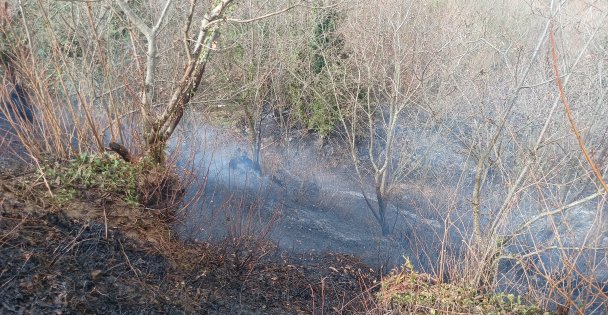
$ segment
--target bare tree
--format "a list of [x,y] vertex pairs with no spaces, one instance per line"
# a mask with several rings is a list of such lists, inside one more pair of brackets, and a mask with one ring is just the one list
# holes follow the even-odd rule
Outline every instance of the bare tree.
[[147,44],[146,67],[144,86],[140,103],[140,110],[143,117],[144,127],[144,134],[147,150],[147,155],[154,161],[161,164],[164,160],[166,143],[183,117],[184,109],[195,94],[204,76],[208,60],[221,24],[225,21],[225,16],[235,1],[231,0],[225,0],[215,1],[213,5],[200,21],[200,25],[194,36],[190,36],[190,30],[193,23],[193,12],[198,1],[190,1],[190,12],[184,24],[184,45],[188,59],[183,74],[161,113],[156,115],[151,107],[156,101],[154,90],[158,56],[157,45],[159,28],[163,25],[172,1],[167,0],[160,15],[152,26],[148,25],[145,21],[132,10],[128,3],[123,0],[115,0],[115,2],[137,28],[145,36]]
[[[409,108],[415,107],[416,99],[420,94],[427,76],[432,54],[424,44],[422,39],[424,35],[413,21],[412,15],[418,14],[416,4],[410,2],[396,10],[394,6],[388,4],[379,6],[359,4],[357,14],[353,14],[352,24],[347,37],[355,43],[367,42],[357,47],[349,47],[350,54],[348,63],[343,62],[345,69],[338,71],[329,70],[335,88],[334,93],[337,103],[348,101],[350,105],[346,108],[338,107],[339,117],[366,203],[385,236],[391,233],[391,226],[387,214],[390,200],[390,195],[396,184],[400,182],[416,168],[413,153],[403,140],[404,113]],[[375,199],[369,196],[365,189],[369,176],[373,183]],[[365,32],[358,29],[359,35],[354,35],[354,25],[367,25]]]

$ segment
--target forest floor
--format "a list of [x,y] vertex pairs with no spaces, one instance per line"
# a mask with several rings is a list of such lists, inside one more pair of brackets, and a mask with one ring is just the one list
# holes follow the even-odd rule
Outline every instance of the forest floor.
[[80,191],[71,202],[58,204],[42,197],[46,189],[43,181],[34,181],[37,172],[21,165],[2,163],[0,167],[0,313],[5,314],[123,314],[188,313],[211,314],[272,314],[365,313],[374,308],[372,294],[379,280],[378,273],[351,256],[336,254],[287,256],[271,244],[248,243],[244,239],[238,247],[207,243],[182,243],[176,236],[168,219],[156,211],[130,205],[115,197],[96,191]]

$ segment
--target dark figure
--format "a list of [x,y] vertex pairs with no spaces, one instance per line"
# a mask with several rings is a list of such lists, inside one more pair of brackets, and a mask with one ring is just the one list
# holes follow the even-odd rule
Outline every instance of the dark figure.
[[33,121],[33,115],[32,106],[29,102],[26,93],[20,85],[16,84],[14,89],[11,93],[11,102],[12,106],[16,109],[19,115],[22,119],[26,120],[30,123],[34,122]]
[[[27,122],[32,123],[33,121],[33,110],[31,105],[28,100],[27,94],[20,84],[16,84],[14,88],[9,95],[9,102],[3,104],[2,109],[6,111],[6,109],[13,119],[20,119]],[[18,116],[17,118],[16,113]]]
[[[261,175],[261,171],[259,166],[243,153],[242,154],[231,159],[229,163],[229,167],[230,169],[238,172],[243,173],[253,172],[259,176]],[[237,150],[237,154],[240,153],[240,149]]]

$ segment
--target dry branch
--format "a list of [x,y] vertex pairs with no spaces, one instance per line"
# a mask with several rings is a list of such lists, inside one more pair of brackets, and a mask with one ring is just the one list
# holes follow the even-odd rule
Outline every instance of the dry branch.
[[608,193],[608,187],[600,171],[595,163],[591,158],[588,152],[577,127],[565,96],[564,89],[560,78],[559,71],[557,63],[557,54],[555,49],[554,36],[552,30],[550,33],[550,38],[552,54],[553,67],[555,72],[555,77],[556,83],[558,87],[560,96],[562,101],[564,105],[567,116],[577,140],[579,146],[586,160],[589,164],[594,174],[603,187],[605,192]]

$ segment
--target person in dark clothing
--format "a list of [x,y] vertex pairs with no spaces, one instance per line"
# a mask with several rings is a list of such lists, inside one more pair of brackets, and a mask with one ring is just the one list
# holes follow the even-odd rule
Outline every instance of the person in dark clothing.
[[15,87],[11,93],[11,104],[16,111],[22,119],[26,120],[31,123],[34,121],[34,116],[32,110],[32,105],[28,100],[27,96],[21,85],[17,84],[16,83]]
[[27,94],[20,84],[16,84],[14,88],[11,92],[9,96],[8,104],[5,103],[3,107],[9,111],[13,118],[18,118],[14,115],[17,114],[21,120],[31,123],[33,122],[33,109],[28,99]]
[[237,151],[237,156],[233,157],[229,162],[229,168],[234,171],[245,174],[245,173],[252,172],[260,176],[261,172],[260,167],[255,163],[243,152],[239,148]]

